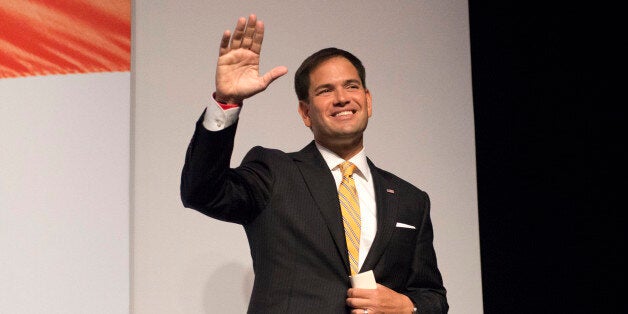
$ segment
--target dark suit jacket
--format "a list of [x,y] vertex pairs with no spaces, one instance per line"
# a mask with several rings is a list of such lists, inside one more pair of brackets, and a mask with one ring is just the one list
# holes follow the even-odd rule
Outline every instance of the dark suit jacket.
[[[184,206],[195,209],[209,216],[222,220],[242,224],[248,236],[255,277],[248,313],[346,313],[350,310],[345,304],[347,290],[350,286],[348,257],[335,181],[324,160],[313,142],[299,152],[289,153],[258,147],[253,148],[246,156],[238,168],[230,170],[229,166],[237,124],[218,132],[210,132],[203,128],[201,116],[187,151],[181,184],[181,195]],[[377,233],[361,271],[373,270],[377,282],[409,297],[415,304],[421,313],[447,313],[448,305],[432,242],[433,232],[429,212],[429,200],[426,193],[393,175],[374,166],[369,160],[375,188],[377,211]],[[416,229],[395,227],[397,222],[413,225]]]

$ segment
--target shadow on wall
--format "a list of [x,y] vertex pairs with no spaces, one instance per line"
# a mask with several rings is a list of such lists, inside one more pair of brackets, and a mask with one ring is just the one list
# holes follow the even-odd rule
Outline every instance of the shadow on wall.
[[254,275],[252,268],[236,262],[232,262],[218,267],[214,273],[209,278],[206,284],[204,294],[204,306],[206,314],[223,313],[246,313],[253,285]]

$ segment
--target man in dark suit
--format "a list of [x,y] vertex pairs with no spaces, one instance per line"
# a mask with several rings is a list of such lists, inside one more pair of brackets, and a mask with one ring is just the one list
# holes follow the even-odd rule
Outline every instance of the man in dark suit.
[[[255,277],[248,313],[447,313],[448,305],[432,242],[433,234],[429,211],[429,199],[426,193],[394,175],[376,167],[366,156],[363,147],[363,134],[372,111],[371,96],[365,85],[365,72],[360,60],[346,51],[334,48],[324,49],[307,58],[295,74],[295,87],[299,101],[299,112],[304,124],[313,131],[314,141],[298,152],[290,153],[258,147],[252,149],[236,169],[229,168],[238,116],[243,100],[265,90],[272,81],[287,73],[286,67],[277,67],[259,77],[259,59],[264,29],[264,24],[251,14],[248,20],[240,18],[233,33],[225,31],[222,38],[216,74],[215,103],[210,104],[198,123],[186,155],[181,184],[181,195],[184,205],[215,218],[244,225],[250,246]],[[373,289],[351,288],[350,275],[373,270],[377,284]],[[346,212],[357,206],[357,232],[348,225]],[[354,203],[347,204],[343,186],[357,196]],[[350,162],[353,173],[340,173],[346,160]]]

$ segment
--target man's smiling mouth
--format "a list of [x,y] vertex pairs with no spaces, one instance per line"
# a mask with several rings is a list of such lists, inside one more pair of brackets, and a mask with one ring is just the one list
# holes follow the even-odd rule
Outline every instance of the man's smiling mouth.
[[355,113],[355,111],[351,110],[346,110],[348,111],[343,111],[332,114],[332,117],[334,117],[350,115]]

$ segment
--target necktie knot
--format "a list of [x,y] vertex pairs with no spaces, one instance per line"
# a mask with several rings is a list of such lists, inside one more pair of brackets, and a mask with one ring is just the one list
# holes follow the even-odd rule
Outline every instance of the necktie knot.
[[354,164],[348,161],[345,161],[339,165],[339,167],[342,173],[343,177],[351,177],[356,167]]

